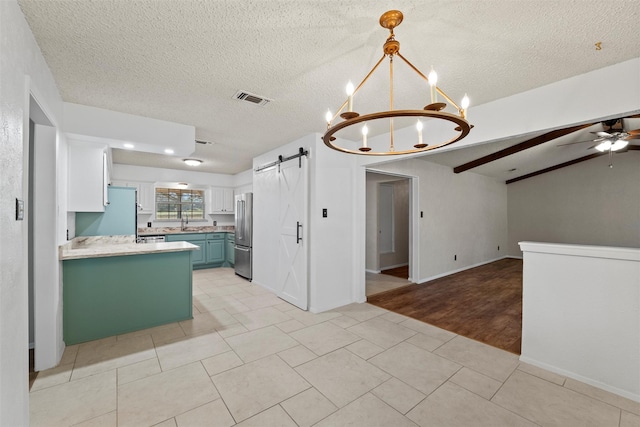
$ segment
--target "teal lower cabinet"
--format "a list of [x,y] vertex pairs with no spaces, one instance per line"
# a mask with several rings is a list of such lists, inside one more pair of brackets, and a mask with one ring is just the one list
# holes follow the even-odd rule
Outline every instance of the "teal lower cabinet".
[[179,251],[173,252],[64,260],[63,265],[63,336],[66,346],[78,343],[126,333],[192,318],[192,254],[196,255],[198,251]]
[[185,241],[193,244],[199,247],[199,250],[193,251],[192,264],[194,269],[201,268],[207,268],[203,267],[206,263],[206,234],[200,233],[186,233],[184,234],[169,234],[165,236],[165,240],[169,242],[181,241]]
[[[221,267],[230,265],[228,260],[229,252],[227,241],[227,235],[230,233],[220,232],[213,233],[193,233],[169,234],[165,236],[166,241],[172,242],[179,241],[185,241],[196,245],[201,249],[198,251],[193,251],[193,268],[197,269]],[[233,245],[231,249],[233,253]]]
[[206,241],[207,246],[206,259],[207,265],[216,264],[216,266],[220,266],[224,263],[225,259],[225,233],[208,233]]
[[234,266],[235,262],[235,252],[234,248],[235,244],[235,234],[231,233],[227,233],[226,240],[226,261],[229,266]]
[[200,250],[195,250],[192,258],[192,262],[193,266],[197,266],[205,263],[208,261],[205,259],[206,249],[206,240],[193,240],[188,242],[198,246]]

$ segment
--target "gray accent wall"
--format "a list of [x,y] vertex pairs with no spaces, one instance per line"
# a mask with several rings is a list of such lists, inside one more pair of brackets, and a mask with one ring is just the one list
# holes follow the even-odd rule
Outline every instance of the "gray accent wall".
[[[503,182],[470,172],[454,174],[450,167],[416,159],[410,159],[375,166],[375,170],[417,177],[418,205],[413,208],[414,238],[419,238],[419,275],[413,281],[422,282],[456,271],[497,259],[506,255],[507,235],[507,188]],[[425,215],[420,217],[421,210]]]
[[607,155],[507,185],[508,204],[509,255],[522,257],[518,242],[523,241],[629,247],[640,247],[640,151],[630,151],[613,155],[613,168],[608,168],[609,160]]

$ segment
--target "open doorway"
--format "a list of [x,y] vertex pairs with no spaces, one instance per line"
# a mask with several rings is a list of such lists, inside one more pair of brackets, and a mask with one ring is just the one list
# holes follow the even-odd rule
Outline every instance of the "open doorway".
[[407,177],[367,171],[366,178],[366,257],[365,265],[366,271],[366,292],[367,296],[410,284],[411,234],[411,179]]

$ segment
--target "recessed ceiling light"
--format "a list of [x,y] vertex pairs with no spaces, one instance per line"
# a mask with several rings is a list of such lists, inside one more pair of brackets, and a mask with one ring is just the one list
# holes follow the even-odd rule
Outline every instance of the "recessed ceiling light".
[[202,162],[201,160],[195,159],[184,159],[185,164],[189,165],[190,166],[199,166]]
[[129,143],[125,143],[123,144],[124,148],[129,149],[130,149],[134,148],[134,144]]
[[174,150],[169,148],[168,148],[163,151],[167,154],[174,154]]

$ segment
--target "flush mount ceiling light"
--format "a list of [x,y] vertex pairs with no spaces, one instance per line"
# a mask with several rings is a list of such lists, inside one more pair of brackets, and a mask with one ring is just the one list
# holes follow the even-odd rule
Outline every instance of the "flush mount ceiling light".
[[[403,20],[403,14],[395,9],[384,13],[380,18],[379,22],[381,26],[389,30],[390,34],[383,46],[383,56],[355,89],[351,81],[347,86],[347,99],[340,107],[335,115],[328,111],[325,116],[327,128],[322,140],[328,147],[345,153],[375,155],[392,155],[407,154],[426,151],[441,147],[458,141],[466,137],[472,127],[465,118],[469,104],[469,98],[465,95],[459,106],[437,85],[437,74],[433,70],[426,76],[400,54],[400,43],[395,39],[394,30]],[[409,110],[394,110],[393,79],[393,61],[396,56],[401,59],[429,85],[430,103],[421,109]],[[365,114],[361,115],[353,110],[354,97],[386,57],[389,59],[389,110]],[[450,139],[430,145],[423,141],[421,117],[451,122],[454,127],[455,135]],[[416,117],[417,121],[416,127],[417,133],[414,145],[407,148],[397,149],[394,144],[394,118]],[[376,151],[367,145],[367,139],[368,131],[367,122],[381,119],[389,119],[390,142],[387,151]],[[338,145],[336,136],[340,130],[362,123],[362,146],[354,149]],[[448,106],[443,102],[438,102],[438,95],[442,96],[456,110],[457,114],[442,111]],[[331,123],[339,116],[344,120],[335,124]],[[425,85],[421,91],[427,92]]]
[[196,159],[183,159],[184,163],[190,166],[199,166],[202,162],[202,160]]

